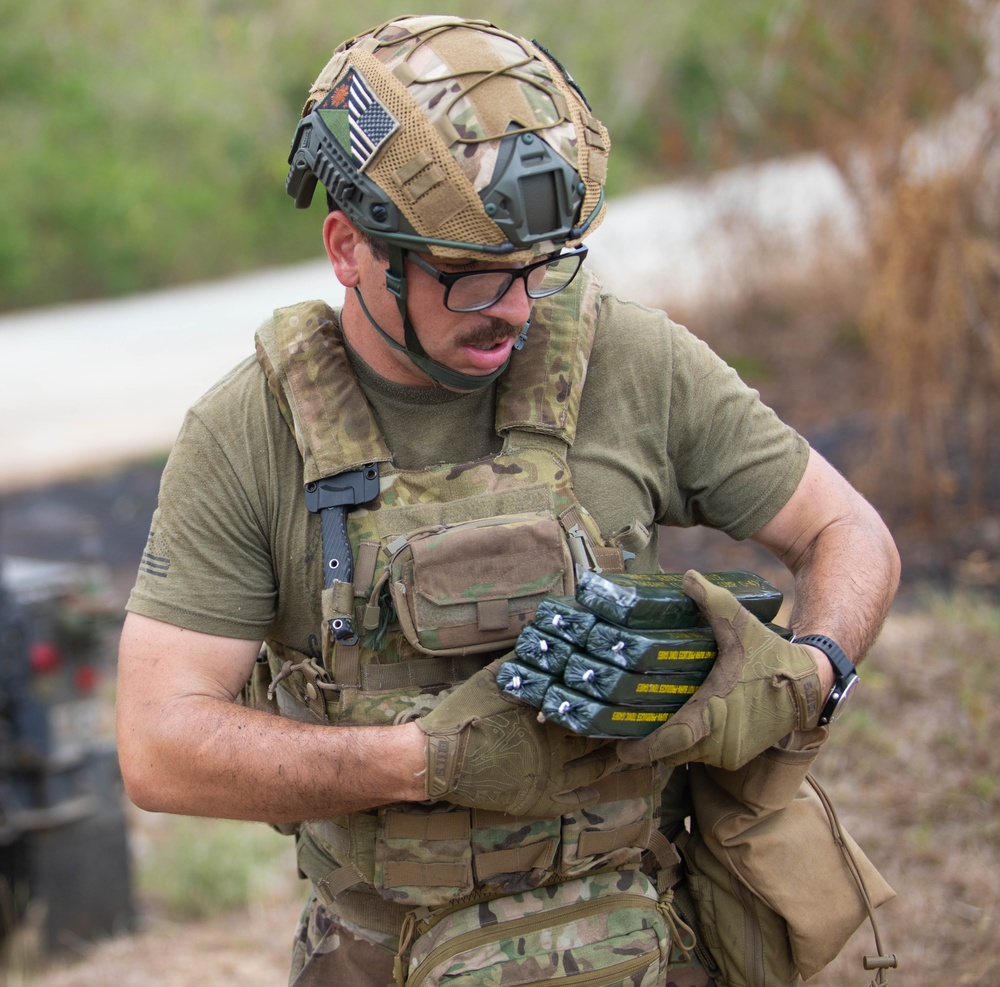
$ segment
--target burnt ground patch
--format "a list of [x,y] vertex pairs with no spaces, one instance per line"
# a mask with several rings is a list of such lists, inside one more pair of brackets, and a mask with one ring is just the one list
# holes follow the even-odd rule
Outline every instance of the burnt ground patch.
[[151,517],[155,508],[163,458],[114,468],[89,476],[7,493],[0,496],[0,555],[26,556],[45,560],[100,563],[108,568],[115,593],[124,595],[131,584],[148,534]]

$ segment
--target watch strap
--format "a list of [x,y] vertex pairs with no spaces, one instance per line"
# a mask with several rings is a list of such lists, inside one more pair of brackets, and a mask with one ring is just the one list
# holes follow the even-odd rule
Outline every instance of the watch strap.
[[854,664],[839,645],[829,637],[819,634],[808,634],[800,636],[796,635],[793,639],[794,643],[803,644],[819,648],[825,653],[834,667],[838,680],[842,682],[850,675],[856,671]]
[[792,639],[793,643],[809,645],[817,648],[825,653],[833,666],[835,674],[834,686],[821,711],[818,723],[822,726],[829,724],[842,711],[841,707],[856,684],[858,676],[854,665],[840,646],[828,636],[816,634],[799,635]]

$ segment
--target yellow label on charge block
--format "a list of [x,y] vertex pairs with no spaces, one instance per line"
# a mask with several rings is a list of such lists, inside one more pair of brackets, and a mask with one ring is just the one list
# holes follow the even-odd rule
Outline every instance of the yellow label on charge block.
[[665,722],[672,714],[668,712],[654,711],[631,711],[617,710],[612,715],[612,720],[619,722]]
[[671,694],[677,695],[686,694],[692,694],[696,691],[698,687],[694,685],[682,685],[654,682],[647,683],[641,682],[636,685],[635,693],[648,693]]
[[679,661],[712,659],[716,657],[716,651],[692,651],[662,650],[657,653],[657,660],[675,660]]

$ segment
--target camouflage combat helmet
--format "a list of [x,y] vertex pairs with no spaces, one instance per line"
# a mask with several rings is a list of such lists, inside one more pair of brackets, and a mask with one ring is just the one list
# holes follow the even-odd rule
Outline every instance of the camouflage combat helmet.
[[562,68],[538,45],[505,32],[484,21],[448,16],[413,16],[390,22],[340,45],[313,85],[291,148],[287,189],[300,208],[309,206],[317,180],[324,185],[334,203],[363,231],[410,248],[445,256],[524,262],[576,243],[598,226],[604,212],[603,191],[609,146],[608,133]]
[[360,230],[388,244],[387,288],[394,295],[403,322],[405,346],[396,341],[373,319],[358,288],[353,289],[366,316],[390,347],[401,350],[433,380],[458,389],[475,389],[491,383],[507,365],[486,376],[469,376],[435,362],[425,353],[407,312],[406,254],[415,251],[451,258],[526,264],[575,246],[600,224],[605,210],[603,190],[610,143],[606,129],[593,115],[577,86],[551,56],[535,43],[504,32],[486,21],[447,16],[411,16],[388,22],[341,45],[313,84],[293,141],[286,189],[301,209],[309,206],[318,181],[326,188],[330,207],[342,210]]

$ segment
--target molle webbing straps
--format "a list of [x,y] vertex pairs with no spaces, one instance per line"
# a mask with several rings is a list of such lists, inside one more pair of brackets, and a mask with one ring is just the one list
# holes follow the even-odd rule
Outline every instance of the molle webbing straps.
[[414,687],[424,688],[449,683],[462,681],[481,669],[488,663],[490,656],[467,655],[453,657],[447,656],[411,659],[406,661],[387,664],[365,664],[360,668],[361,686],[365,691],[376,691]]
[[[529,841],[498,838],[503,833],[514,835],[519,825],[517,818],[499,811],[452,806],[448,811],[423,810],[419,805],[390,806],[336,820],[311,820],[300,829],[299,866],[306,875],[325,890],[336,895],[362,881],[383,890],[409,887],[471,887],[473,873],[478,884],[506,875],[535,871],[562,872],[562,867],[579,868],[584,858],[608,855],[631,848],[650,851],[656,860],[663,890],[676,884],[680,874],[679,857],[669,840],[654,827],[654,813],[644,813],[641,820],[584,828],[570,859],[560,861],[559,827],[535,834]],[[601,797],[599,804],[612,813],[627,800],[649,798],[653,791],[653,770],[648,768],[612,773],[594,784]],[[340,862],[340,867],[331,867],[331,858]],[[487,833],[494,833],[494,840],[486,840]]]
[[559,841],[554,839],[533,844],[511,847],[503,850],[487,852],[473,857],[474,870],[477,881],[484,882],[505,874],[521,873],[533,870],[550,870],[554,861]]
[[[385,810],[382,817],[382,833],[387,844],[395,846],[407,842],[425,847],[449,847],[457,843],[468,844],[472,830],[470,812],[462,810],[424,815],[394,811],[390,808]],[[460,888],[472,884],[471,860],[460,856],[453,860],[442,859],[430,860],[411,855],[408,859],[386,859],[381,862],[381,884],[384,889],[402,888],[410,886]]]
[[[616,850],[632,847],[646,848],[650,846],[656,832],[652,815],[643,814],[643,818],[616,826],[608,826],[602,829],[586,830],[579,835],[578,854],[582,857],[586,857],[610,854]],[[635,770],[615,771],[596,782],[592,785],[599,793],[601,806],[646,798],[654,787],[654,770],[650,768],[640,768]]]
[[319,847],[307,828],[301,827],[296,838],[296,851],[299,870],[315,885],[317,896],[342,919],[363,928],[391,936],[397,935],[407,912],[412,909],[412,905],[395,904],[372,891],[353,890],[364,880],[352,866],[331,866],[330,857]]

